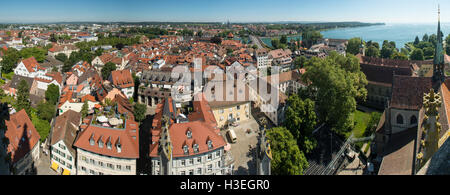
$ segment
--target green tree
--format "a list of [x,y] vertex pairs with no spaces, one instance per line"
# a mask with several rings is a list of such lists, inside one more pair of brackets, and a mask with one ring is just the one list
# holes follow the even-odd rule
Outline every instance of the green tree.
[[32,47],[34,48],[25,48],[23,49],[19,52],[21,57],[22,58],[27,59],[25,58],[33,57],[39,62],[44,62],[44,61],[46,57],[47,51],[45,49],[36,47]]
[[356,111],[356,102],[365,100],[367,95],[367,91],[366,87],[368,83],[365,75],[361,71],[359,61],[355,56],[350,54],[345,57],[337,54],[336,52],[331,52],[329,56],[325,59],[313,58],[309,60],[306,69],[308,70],[303,76],[304,82],[311,83],[308,87],[309,97],[316,101],[317,109],[317,114],[320,121],[329,125],[338,133],[344,133],[352,129],[354,123],[353,122],[352,114]]
[[54,84],[50,84],[48,87],[46,92],[45,93],[45,98],[50,104],[54,105],[58,102],[60,94],[59,88],[58,86]]
[[145,119],[146,115],[147,108],[145,104],[140,104],[138,103],[134,105],[134,114],[135,118],[138,122],[142,122]]
[[57,55],[56,54],[55,59],[56,59],[64,63],[68,60],[67,55],[63,54],[65,53],[61,53]]
[[107,80],[109,77],[112,71],[115,71],[117,67],[116,66],[114,63],[110,62],[109,62],[105,64],[101,71],[102,75],[102,78],[105,80]]
[[302,136],[310,136],[316,125],[316,121],[317,119],[315,111],[315,104],[312,100],[308,99],[303,101],[298,95],[294,94],[289,97],[288,100],[287,107],[285,115],[285,123],[287,128],[292,134],[297,141],[300,141]]
[[267,131],[267,137],[270,141],[270,144],[272,152],[271,170],[273,175],[303,175],[304,171],[309,165],[303,152],[301,152],[297,145],[296,141],[290,132],[286,128],[282,127],[277,127]]
[[408,60],[408,56],[407,56],[404,54],[400,52],[395,52],[397,53],[394,53],[392,57],[393,59],[402,60]]
[[55,105],[50,103],[51,102],[45,102],[41,101],[37,106],[37,109],[38,117],[43,120],[45,120],[49,122],[51,121],[54,115],[56,110],[55,109]]
[[280,40],[275,38],[276,39],[272,39],[271,43],[273,48],[278,49],[281,47],[281,43]]
[[398,49],[396,47],[395,42],[390,42],[386,40],[383,43],[382,50],[381,48],[381,53],[380,53],[382,58],[391,59],[395,53],[396,52],[398,52]]
[[429,36],[426,34],[425,34],[422,39],[423,42],[429,42]]
[[311,137],[314,129],[317,123],[317,117],[315,111],[315,104],[312,100],[308,99],[303,101],[298,95],[294,94],[294,95],[290,96],[288,100],[287,109],[285,115],[285,121],[286,127],[292,134],[297,142],[299,146],[302,151],[308,151],[305,153],[311,152],[314,147],[312,143],[313,138]]
[[445,46],[445,50],[447,55],[450,55],[450,33],[445,39],[445,44],[446,42]]
[[305,56],[299,56],[301,57],[297,57],[294,62],[295,66],[296,69],[303,68],[305,63],[306,63],[307,59]]
[[414,45],[416,45],[420,43],[420,40],[418,36],[416,36],[414,43]]
[[31,111],[31,103],[29,99],[29,95],[30,89],[26,81],[25,80],[21,80],[18,87],[17,96],[17,110],[19,111],[23,109],[25,109],[25,110],[30,117]]
[[83,119],[88,115],[88,111],[89,107],[88,108],[89,104],[88,106],[88,101],[86,100],[83,105],[81,111],[82,119]]
[[360,48],[363,43],[363,41],[359,38],[353,38],[348,41],[348,44],[346,52],[351,54],[356,55],[360,52]]
[[313,45],[317,43],[319,40],[323,38],[323,35],[318,31],[306,31],[302,33],[303,47],[308,48],[309,48]]
[[378,125],[379,121],[381,117],[381,113],[377,112],[372,112],[370,116],[370,118],[363,136],[364,136],[366,137],[371,135],[376,132],[375,131]]
[[366,49],[365,55],[369,57],[379,58],[380,56],[380,50],[375,47],[375,46],[372,45],[370,46]]
[[3,60],[0,62],[2,65],[2,73],[6,73],[5,74],[12,72],[15,69],[20,58],[20,54],[16,49],[12,48],[8,48],[8,50],[4,52]]
[[424,53],[422,49],[418,48],[417,48],[415,49],[414,49],[410,56],[410,59],[413,60],[424,60]]
[[282,35],[280,39],[280,43],[283,44],[287,44],[288,40],[287,42],[287,36],[286,35]]
[[426,60],[431,59],[435,58],[434,57],[434,55],[435,49],[432,47],[427,47],[423,49],[424,56]]

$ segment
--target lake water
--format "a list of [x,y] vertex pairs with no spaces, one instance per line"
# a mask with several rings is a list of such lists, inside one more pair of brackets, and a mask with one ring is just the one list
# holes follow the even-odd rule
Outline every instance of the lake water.
[[[384,40],[395,41],[398,48],[404,47],[405,43],[414,41],[416,36],[419,36],[419,39],[423,39],[422,38],[425,33],[429,35],[437,33],[437,22],[433,24],[390,24],[374,26],[365,27],[349,28],[344,28],[325,31],[320,32],[324,35],[324,38],[347,39],[359,37],[366,41],[370,41],[371,40],[380,43],[380,47]],[[441,23],[441,30],[444,35],[444,40],[450,32],[450,23]]]

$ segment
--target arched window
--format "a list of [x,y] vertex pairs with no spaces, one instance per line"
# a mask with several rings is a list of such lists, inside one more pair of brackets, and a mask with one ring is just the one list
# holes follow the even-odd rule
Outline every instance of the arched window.
[[397,117],[397,124],[404,124],[403,117],[403,116],[399,114]]
[[410,124],[417,124],[418,121],[416,116],[413,115],[410,120]]

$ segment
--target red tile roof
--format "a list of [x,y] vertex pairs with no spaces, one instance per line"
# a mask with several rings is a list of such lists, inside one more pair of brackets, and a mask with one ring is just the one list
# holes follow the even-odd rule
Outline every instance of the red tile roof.
[[[96,118],[91,116],[90,121],[87,128],[80,133],[77,139],[74,144],[74,146],[90,152],[107,156],[115,157],[120,158],[135,159],[139,158],[139,128],[138,123],[130,119],[125,120],[126,128],[122,129],[109,128],[105,127],[99,126],[92,124],[92,118]],[[101,139],[104,144],[102,148],[99,147],[99,142]],[[90,144],[90,139],[93,138],[95,142],[94,146]],[[121,151],[119,152],[116,147],[119,143],[121,146]],[[112,147],[108,150],[107,143],[110,142]]]
[[27,71],[31,73],[31,72],[35,72],[34,68],[38,68],[38,70],[40,66],[39,64],[34,57],[32,57],[22,60],[22,62],[25,66],[27,69]]
[[[200,101],[194,101],[194,111],[188,115],[189,122],[183,123],[174,123],[173,119],[171,119],[171,124],[169,128],[169,132],[173,148],[172,153],[173,157],[180,157],[200,154],[217,149],[226,145],[225,141],[219,133],[220,130],[216,128],[217,124],[213,114],[213,113],[202,93],[203,99]],[[173,108],[172,98],[168,98],[167,103],[170,104],[166,107],[166,101],[165,101],[157,106],[156,112],[152,126],[154,127],[151,131],[153,143],[150,146],[150,157],[157,157],[158,155],[159,140],[161,135],[162,119],[164,112],[176,113]],[[199,145],[199,151],[195,154],[193,149],[195,143]],[[188,145],[189,154],[185,154],[183,147]],[[192,138],[187,138],[187,133],[190,130],[192,134]],[[208,148],[208,141],[212,141],[213,148]],[[164,107],[169,108],[169,111],[164,111]]]
[[7,128],[5,135],[5,137],[9,139],[9,144],[7,148],[8,152],[12,152],[11,153],[12,162],[14,163],[18,161],[31,151],[35,145],[39,142],[40,136],[36,130],[30,119],[24,109],[14,114],[10,115],[10,119],[5,121]]
[[412,110],[421,110],[423,103],[423,97],[424,93],[428,93],[432,87],[432,77],[421,77],[399,76],[394,76],[392,93],[392,97],[390,107],[399,109]]
[[125,88],[134,87],[134,81],[132,77],[131,72],[128,70],[119,70],[117,71],[113,71],[111,72],[112,82],[115,86],[120,86],[118,87]]

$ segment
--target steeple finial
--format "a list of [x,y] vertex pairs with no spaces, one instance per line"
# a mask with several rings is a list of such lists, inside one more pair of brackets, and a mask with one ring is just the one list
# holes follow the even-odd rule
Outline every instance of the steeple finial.
[[440,4],[438,4],[438,20],[440,23]]

